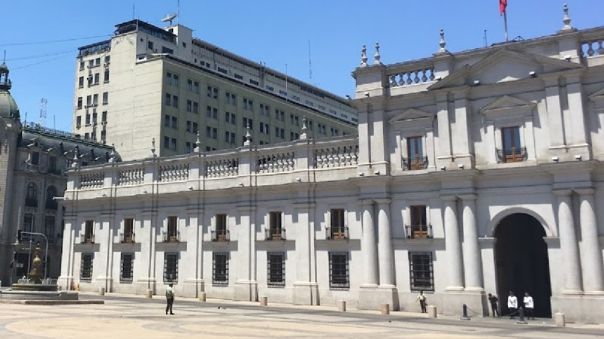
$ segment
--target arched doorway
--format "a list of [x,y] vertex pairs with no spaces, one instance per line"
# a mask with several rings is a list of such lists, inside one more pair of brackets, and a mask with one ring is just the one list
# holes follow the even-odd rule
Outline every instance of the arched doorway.
[[535,317],[551,317],[551,306],[550,302],[551,290],[547,245],[543,239],[546,234],[542,226],[538,220],[527,214],[517,213],[508,216],[501,220],[495,229],[495,256],[497,287],[502,313],[507,315],[507,298],[509,291],[513,291],[518,298],[519,306],[522,305],[522,297],[526,291],[533,297],[535,304]]

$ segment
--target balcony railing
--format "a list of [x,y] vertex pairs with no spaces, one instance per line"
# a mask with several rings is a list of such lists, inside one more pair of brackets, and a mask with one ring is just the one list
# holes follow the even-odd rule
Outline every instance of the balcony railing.
[[331,240],[345,240],[349,239],[349,229],[347,226],[341,227],[335,227],[327,226],[326,229],[326,239]]
[[515,148],[506,149],[500,150],[502,149],[497,149],[497,159],[499,163],[520,162],[527,160],[527,152],[525,147],[521,147],[519,148],[515,147]]
[[428,157],[426,156],[414,156],[416,157],[407,158],[403,158],[403,168],[407,170],[417,170],[426,169],[428,166]]
[[432,230],[432,226],[430,225],[406,225],[405,227],[407,231],[407,238],[410,239],[429,239],[433,238]]
[[265,240],[271,241],[276,240],[286,240],[286,235],[285,228],[266,228],[265,231]]
[[211,240],[215,242],[226,242],[230,241],[230,234],[229,230],[221,230],[217,231],[213,230],[211,232]]
[[81,243],[84,244],[94,244],[95,242],[95,238],[94,234],[87,234],[81,236]]
[[180,233],[179,231],[175,234],[173,234],[163,233],[163,242],[180,242]]
[[120,233],[120,243],[135,243],[135,233],[129,233],[123,234],[125,233]]

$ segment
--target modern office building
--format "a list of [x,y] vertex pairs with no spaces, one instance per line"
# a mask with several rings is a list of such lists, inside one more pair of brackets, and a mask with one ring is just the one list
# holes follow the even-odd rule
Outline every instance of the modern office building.
[[[117,158],[109,147],[96,143],[79,139],[70,133],[49,129],[36,124],[22,124],[17,104],[10,93],[11,83],[7,66],[3,63],[0,67],[0,280],[3,286],[10,285],[27,274],[31,262],[29,238],[35,246],[39,241],[45,257],[46,239],[48,244],[48,250],[44,275],[48,278],[56,279],[59,275],[62,244],[63,224],[63,209],[57,197],[61,197],[66,187],[67,178],[65,174],[77,154],[78,164],[95,164],[106,162],[112,157]],[[32,237],[28,234],[24,235],[21,243],[17,243],[17,230],[43,234]]]
[[319,138],[356,133],[357,114],[347,100],[201,40],[193,37],[191,29],[181,25],[160,28],[139,20],[133,20],[116,25],[115,35],[109,40],[81,47],[76,62],[73,132],[85,139],[114,145],[124,159],[141,159],[147,157],[152,140],[156,142],[157,154],[161,156],[191,153],[199,131],[203,151],[236,147],[242,145],[248,123],[254,139],[259,145],[298,139],[302,119],[306,119],[310,134]]
[[396,310],[419,310],[416,295],[424,290],[429,303],[445,314],[460,314],[464,303],[472,316],[490,313],[485,293],[497,293],[505,314],[507,292],[533,294],[536,315],[546,317],[560,311],[573,321],[604,322],[604,269],[603,264],[604,204],[604,27],[574,30],[567,15],[562,29],[553,35],[453,53],[447,50],[444,32],[434,55],[384,66],[378,52],[371,62],[363,49],[361,64],[354,72],[356,91],[354,103],[359,112],[358,136],[310,139],[304,127],[298,140],[276,145],[256,146],[249,139],[243,147],[221,151],[125,162],[112,166],[87,167],[69,172],[61,285],[79,284],[81,290],[163,294],[165,284],[174,282],[177,295],[195,297],[203,290],[210,297],[253,301],[265,296],[271,301],[304,304],[334,304],[341,299],[360,309],[376,309],[384,303]]

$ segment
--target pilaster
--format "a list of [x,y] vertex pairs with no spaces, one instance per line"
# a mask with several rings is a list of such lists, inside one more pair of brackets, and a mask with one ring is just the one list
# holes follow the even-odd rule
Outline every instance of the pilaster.
[[553,192],[558,198],[558,223],[561,249],[563,254],[564,262],[563,260],[565,278],[563,294],[582,294],[580,265],[577,238],[575,232],[574,219],[572,211],[571,190],[557,190]]

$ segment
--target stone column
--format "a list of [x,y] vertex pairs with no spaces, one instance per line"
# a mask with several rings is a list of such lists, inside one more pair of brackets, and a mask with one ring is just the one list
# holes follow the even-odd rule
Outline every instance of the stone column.
[[462,257],[458,223],[457,217],[456,198],[455,196],[448,196],[440,198],[443,200],[444,210],[445,245],[447,260],[447,264],[449,272],[449,279],[448,286],[445,288],[449,291],[460,291],[464,289],[463,280],[463,276]]
[[558,197],[558,224],[560,242],[562,253],[565,277],[563,293],[568,294],[578,294],[582,293],[578,245],[575,230],[571,199],[570,190],[553,191]]
[[481,253],[479,245],[475,211],[476,211],[475,194],[462,196],[463,210],[463,249],[464,269],[466,286],[466,290],[483,291]]
[[295,253],[296,261],[296,279],[293,285],[293,303],[300,305],[318,305],[318,286],[312,275],[312,266],[313,251],[311,250],[314,228],[313,218],[314,204],[304,201],[295,204],[294,215],[297,215],[296,234],[296,249]]
[[379,272],[379,278],[380,287],[394,287],[395,283],[394,274],[394,265],[392,244],[391,237],[390,214],[390,199],[382,199],[377,200],[378,206],[378,230],[379,238],[378,242]]
[[592,294],[604,294],[604,268],[598,238],[598,232],[596,215],[594,209],[595,204],[594,199],[594,193],[593,189],[576,190],[580,195],[580,223],[582,239],[581,242],[581,257],[584,289],[585,293]]
[[368,287],[373,287],[377,286],[378,282],[377,249],[375,235],[373,200],[363,200],[362,203],[363,211],[362,226],[363,227],[361,243],[361,249],[363,254],[364,262],[363,270],[365,273],[363,284]]

